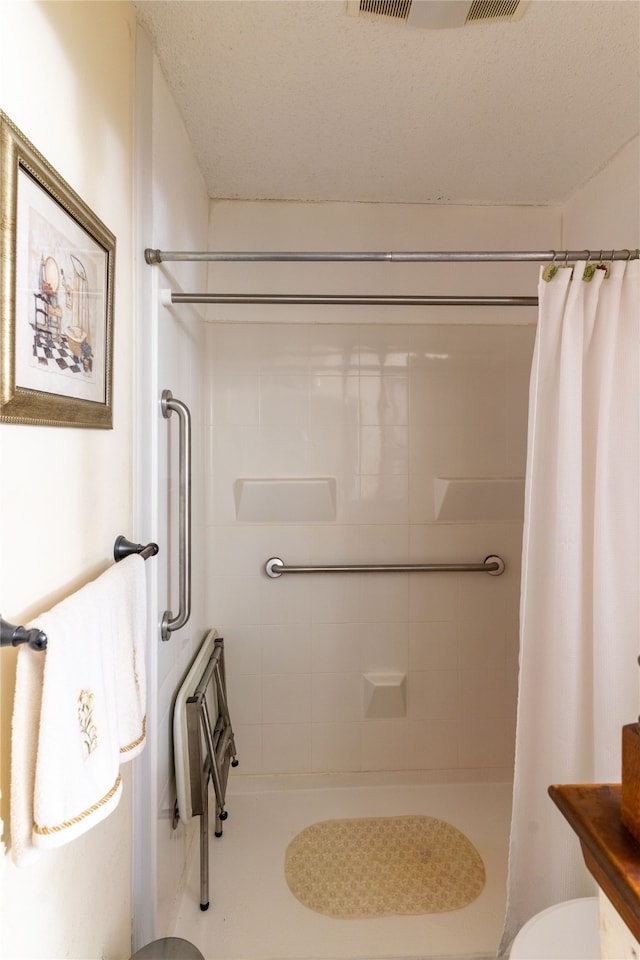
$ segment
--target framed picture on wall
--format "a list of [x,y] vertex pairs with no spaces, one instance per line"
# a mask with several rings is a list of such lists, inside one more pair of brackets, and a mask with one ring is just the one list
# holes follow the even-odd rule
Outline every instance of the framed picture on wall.
[[112,404],[113,297],[115,274],[115,237],[1,110],[0,115],[0,422],[108,429],[113,427]]

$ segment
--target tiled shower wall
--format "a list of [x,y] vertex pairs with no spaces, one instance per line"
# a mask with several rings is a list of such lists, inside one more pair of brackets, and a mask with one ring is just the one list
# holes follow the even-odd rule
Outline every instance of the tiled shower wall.
[[[243,773],[509,768],[513,761],[517,675],[519,586],[522,508],[495,497],[475,505],[460,519],[437,520],[434,505],[434,477],[523,477],[525,465],[528,382],[535,326],[453,324],[444,322],[426,326],[395,325],[217,324],[207,328],[210,377],[207,548],[208,616],[225,637],[230,702]],[[336,519],[314,522],[244,522],[237,520],[233,486],[239,478],[309,478],[336,478]],[[506,573],[330,574],[289,575],[273,581],[263,573],[266,560],[275,555],[290,564],[480,561],[496,552],[506,561]],[[380,719],[364,717],[364,673],[406,672],[406,715]]]

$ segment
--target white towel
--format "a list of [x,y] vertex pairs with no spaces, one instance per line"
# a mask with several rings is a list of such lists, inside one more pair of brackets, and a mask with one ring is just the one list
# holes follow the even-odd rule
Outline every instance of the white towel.
[[10,808],[11,834],[11,852],[13,861],[19,866],[28,866],[42,855],[32,846],[33,807],[39,723],[41,710],[42,688],[45,660],[45,654],[23,646],[18,651],[12,729]]
[[124,560],[35,620],[33,625],[47,633],[48,647],[44,654],[21,648],[19,652],[14,711],[12,761],[12,857],[19,866],[32,862],[40,849],[60,846],[87,831],[115,809],[122,793],[119,763],[138,754],[145,743],[145,672],[144,668],[145,610],[144,561],[137,555]]
[[114,638],[113,651],[115,658],[116,690],[120,756],[121,762],[129,761],[139,755],[144,747],[146,736],[146,680],[145,657],[146,625],[146,590],[145,561],[138,555],[130,555],[110,568],[99,581],[107,593],[118,598],[118,604],[107,604],[111,621],[111,633]]

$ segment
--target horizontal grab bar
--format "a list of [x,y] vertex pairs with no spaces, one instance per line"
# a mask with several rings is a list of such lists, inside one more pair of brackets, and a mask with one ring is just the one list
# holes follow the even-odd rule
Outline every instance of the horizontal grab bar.
[[270,558],[265,565],[265,571],[270,578],[279,578],[282,574],[297,573],[362,573],[375,572],[379,573],[394,572],[486,572],[493,576],[500,576],[505,570],[505,562],[496,555],[489,555],[482,563],[378,564],[369,564],[359,565],[355,564],[335,565],[301,566],[288,566],[279,558]]

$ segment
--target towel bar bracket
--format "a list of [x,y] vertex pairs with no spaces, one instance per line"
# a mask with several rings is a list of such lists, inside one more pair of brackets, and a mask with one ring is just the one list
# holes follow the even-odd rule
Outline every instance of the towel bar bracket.
[[138,554],[145,560],[158,554],[159,548],[157,544],[152,542],[146,545],[133,542],[121,535],[115,540],[113,553],[114,559],[117,563],[129,555]]
[[47,645],[47,638],[45,633],[37,629],[28,629],[22,626],[12,624],[5,620],[0,615],[0,647],[14,647],[26,643],[28,647],[35,651],[42,651],[46,649]]

